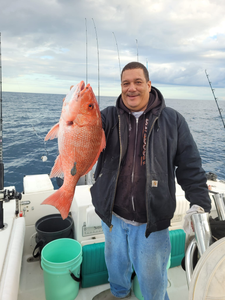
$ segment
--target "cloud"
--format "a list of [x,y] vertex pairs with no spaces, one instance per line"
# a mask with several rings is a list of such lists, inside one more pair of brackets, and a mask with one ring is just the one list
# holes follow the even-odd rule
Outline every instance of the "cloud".
[[[119,84],[120,68],[129,62],[137,59],[148,66],[151,78],[155,85],[187,86],[208,86],[204,71],[207,69],[214,86],[224,90],[225,74],[225,23],[224,19],[225,5],[223,0],[185,0],[177,1],[176,6],[172,0],[151,1],[147,0],[134,1],[104,0],[33,0],[29,1],[21,0],[4,1],[3,1],[0,13],[0,28],[2,38],[3,90],[61,93],[66,92],[71,83],[86,80],[86,76],[96,90],[98,82],[98,75],[100,75],[102,93],[118,94],[120,90]],[[88,74],[86,74],[87,67],[86,62],[88,62]],[[97,65],[99,56],[100,66]]]

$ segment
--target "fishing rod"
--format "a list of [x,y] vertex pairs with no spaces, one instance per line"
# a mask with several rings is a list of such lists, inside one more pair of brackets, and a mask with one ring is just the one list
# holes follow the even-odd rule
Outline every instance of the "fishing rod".
[[207,73],[205,69],[205,73],[209,83],[211,90],[217,106],[221,119],[224,127],[225,129],[225,125],[223,117],[221,111],[220,107],[219,107],[217,99],[215,95],[214,90],[212,87],[211,83],[209,79],[209,75]]
[[137,63],[138,61],[138,40],[136,39],[137,52]]
[[1,52],[1,31],[0,33],[0,231],[1,231],[7,228],[7,224],[4,223],[4,218],[3,201],[7,202],[13,199],[17,200],[16,201],[16,209],[15,213],[17,217],[19,213],[19,204],[18,200],[21,200],[22,196],[21,193],[17,193],[15,189],[8,190],[4,189],[4,174],[3,153],[3,137],[2,122],[3,124],[2,115],[2,73]]
[[1,32],[0,34],[0,197],[1,195],[0,204],[0,229],[1,231],[4,227],[3,208],[4,189],[4,169],[3,158],[3,154],[2,137],[3,139],[2,132],[2,73],[1,54]]
[[97,48],[98,65],[98,104],[100,108],[100,75],[99,60],[99,51],[98,38],[97,31],[93,17],[92,19],[94,26],[96,36]]
[[121,70],[120,57],[118,46],[115,34],[113,33],[115,32],[112,32],[113,36],[114,36],[117,49],[118,59],[119,65],[119,69],[121,75]]
[[88,82],[88,45],[87,30],[87,20],[85,17],[85,21],[86,33],[86,85]]

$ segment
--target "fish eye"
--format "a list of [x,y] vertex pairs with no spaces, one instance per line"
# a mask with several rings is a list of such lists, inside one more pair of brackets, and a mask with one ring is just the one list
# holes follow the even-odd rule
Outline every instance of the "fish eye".
[[91,110],[95,107],[94,106],[93,104],[89,104],[88,107],[89,110]]

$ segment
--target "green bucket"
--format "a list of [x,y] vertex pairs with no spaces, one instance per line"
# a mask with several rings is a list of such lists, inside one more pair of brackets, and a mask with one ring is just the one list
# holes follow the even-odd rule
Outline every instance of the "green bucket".
[[41,256],[41,265],[44,272],[44,278],[45,292],[46,300],[74,300],[77,296],[79,291],[80,273],[80,267],[82,260],[82,248],[81,244],[77,241],[73,239],[67,238],[62,238],[53,241],[49,243],[42,249]]

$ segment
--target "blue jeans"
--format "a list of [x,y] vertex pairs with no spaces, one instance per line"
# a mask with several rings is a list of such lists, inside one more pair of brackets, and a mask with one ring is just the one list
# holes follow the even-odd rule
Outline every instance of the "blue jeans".
[[133,266],[137,276],[142,294],[145,300],[169,300],[167,292],[167,265],[171,249],[169,234],[169,229],[151,233],[147,239],[145,236],[146,224],[135,226],[128,224],[119,218],[113,215],[112,220],[113,227],[111,232],[106,224],[102,222],[102,225],[105,237],[105,258],[108,271],[111,291],[115,297],[122,298],[128,295],[132,286],[131,277],[133,271],[132,266]]

